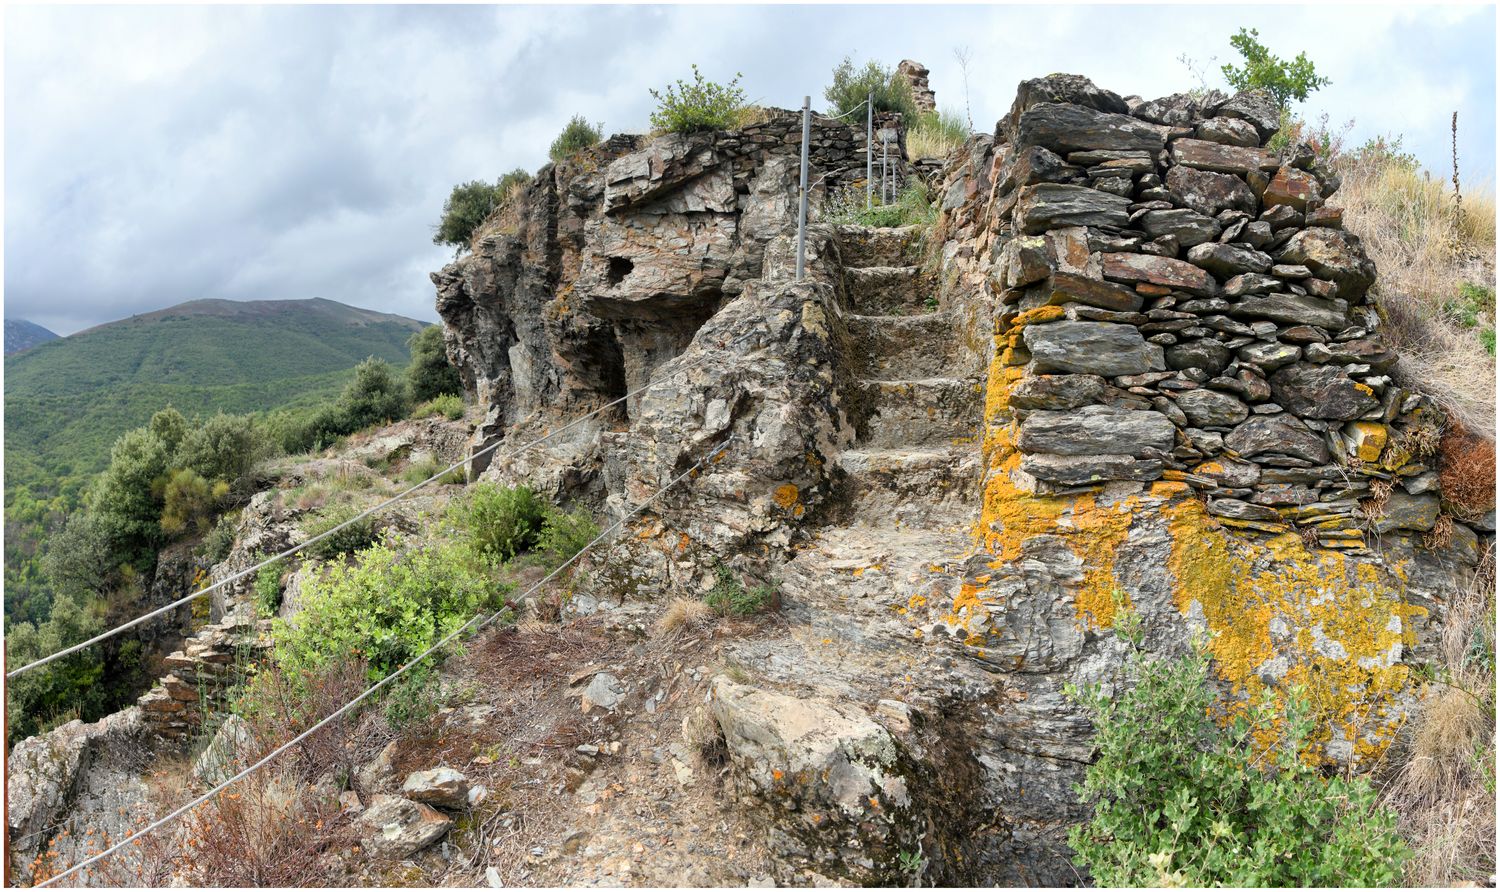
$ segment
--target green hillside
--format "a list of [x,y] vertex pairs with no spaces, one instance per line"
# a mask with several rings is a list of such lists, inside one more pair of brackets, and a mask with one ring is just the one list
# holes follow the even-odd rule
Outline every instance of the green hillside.
[[114,322],[47,343],[5,360],[4,410],[7,489],[20,483],[47,486],[47,479],[95,473],[107,464],[111,445],[119,435],[148,421],[153,413],[171,404],[188,417],[219,412],[241,413],[334,397],[357,363],[372,354],[402,366],[408,359],[406,340],[424,324],[404,317],[369,311],[322,299],[239,302],[205,299]]

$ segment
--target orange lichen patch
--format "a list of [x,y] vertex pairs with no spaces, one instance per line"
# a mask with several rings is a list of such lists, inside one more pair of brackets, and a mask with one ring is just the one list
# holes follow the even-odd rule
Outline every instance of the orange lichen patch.
[[1020,313],[1012,324],[1014,330],[1030,324],[1037,324],[1054,321],[1065,317],[1066,312],[1062,306],[1040,306]]
[[[991,566],[1002,566],[1020,557],[1027,540],[1040,535],[1061,536],[1083,563],[1083,577],[1075,595],[1078,619],[1099,629],[1113,625],[1118,587],[1113,568],[1114,554],[1127,538],[1138,499],[1132,496],[1110,505],[1100,504],[1093,494],[1065,497],[1036,495],[1022,491],[1013,482],[1013,473],[1019,469],[1022,455],[1015,445],[1009,406],[1010,393],[1024,372],[997,361],[990,365],[986,392],[984,457],[986,473],[980,520],[976,528],[976,545],[997,556]],[[971,604],[962,590],[955,602],[951,618],[968,631],[970,621],[984,610],[976,595]]]
[[799,488],[793,484],[788,483],[776,488],[773,493],[773,499],[777,505],[785,509],[790,509],[798,502],[799,494]]
[[[1409,684],[1409,668],[1399,662],[1402,649],[1415,643],[1412,620],[1425,611],[1401,599],[1402,565],[1386,569],[1336,550],[1309,548],[1299,536],[1288,532],[1265,541],[1244,540],[1216,526],[1198,501],[1186,498],[1164,507],[1173,543],[1169,564],[1178,608],[1187,616],[1200,613],[1211,635],[1208,647],[1217,671],[1239,696],[1255,697],[1271,683],[1278,695],[1300,687],[1317,721],[1316,744],[1340,739],[1353,742],[1356,759],[1378,758],[1400,725],[1395,700]],[[1282,664],[1280,671],[1261,676],[1273,659]]]

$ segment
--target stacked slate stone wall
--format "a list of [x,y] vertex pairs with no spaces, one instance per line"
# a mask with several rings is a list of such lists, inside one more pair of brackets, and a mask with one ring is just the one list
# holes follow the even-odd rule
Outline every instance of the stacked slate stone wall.
[[1432,459],[1443,414],[1432,400],[1392,381],[1397,356],[1384,340],[1370,294],[1375,268],[1330,201],[1340,183],[1305,144],[1272,149],[1278,108],[1263,92],[1198,98],[1183,94],[1149,102],[1121,98],[1077,76],[1055,76],[1025,83],[994,136],[991,291],[998,296],[999,363],[1026,370],[1010,396],[1024,485],[1042,494],[1118,481],[1184,481],[1207,497],[1208,510],[1227,525],[1253,532],[1286,532],[1288,522],[1325,547],[1362,548],[1369,532],[1429,530],[1439,516],[1440,500]]

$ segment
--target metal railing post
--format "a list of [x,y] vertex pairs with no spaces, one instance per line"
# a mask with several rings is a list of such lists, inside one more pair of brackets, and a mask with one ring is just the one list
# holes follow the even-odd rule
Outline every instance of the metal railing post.
[[808,192],[808,180],[810,125],[810,96],[805,96],[802,109],[803,117],[800,171],[800,195],[798,221],[796,265],[796,281],[800,283],[804,279],[806,226],[809,197]]
[[890,178],[889,149],[889,138],[883,130],[882,171],[882,204],[889,204],[889,200],[887,196],[889,190]]
[[867,128],[866,151],[867,159],[866,198],[867,210],[871,209],[872,205],[873,173],[873,90],[867,94]]

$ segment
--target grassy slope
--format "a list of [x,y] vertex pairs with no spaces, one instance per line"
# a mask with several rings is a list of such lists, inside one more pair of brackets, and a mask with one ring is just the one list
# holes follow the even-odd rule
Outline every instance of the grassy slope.
[[104,468],[112,442],[125,431],[145,423],[154,412],[171,404],[187,415],[260,410],[335,395],[357,363],[372,354],[401,365],[407,361],[406,339],[423,324],[402,317],[375,313],[324,300],[247,302],[199,301],[94,328],[5,359],[5,450],[21,468],[31,465],[52,473],[87,473]]

